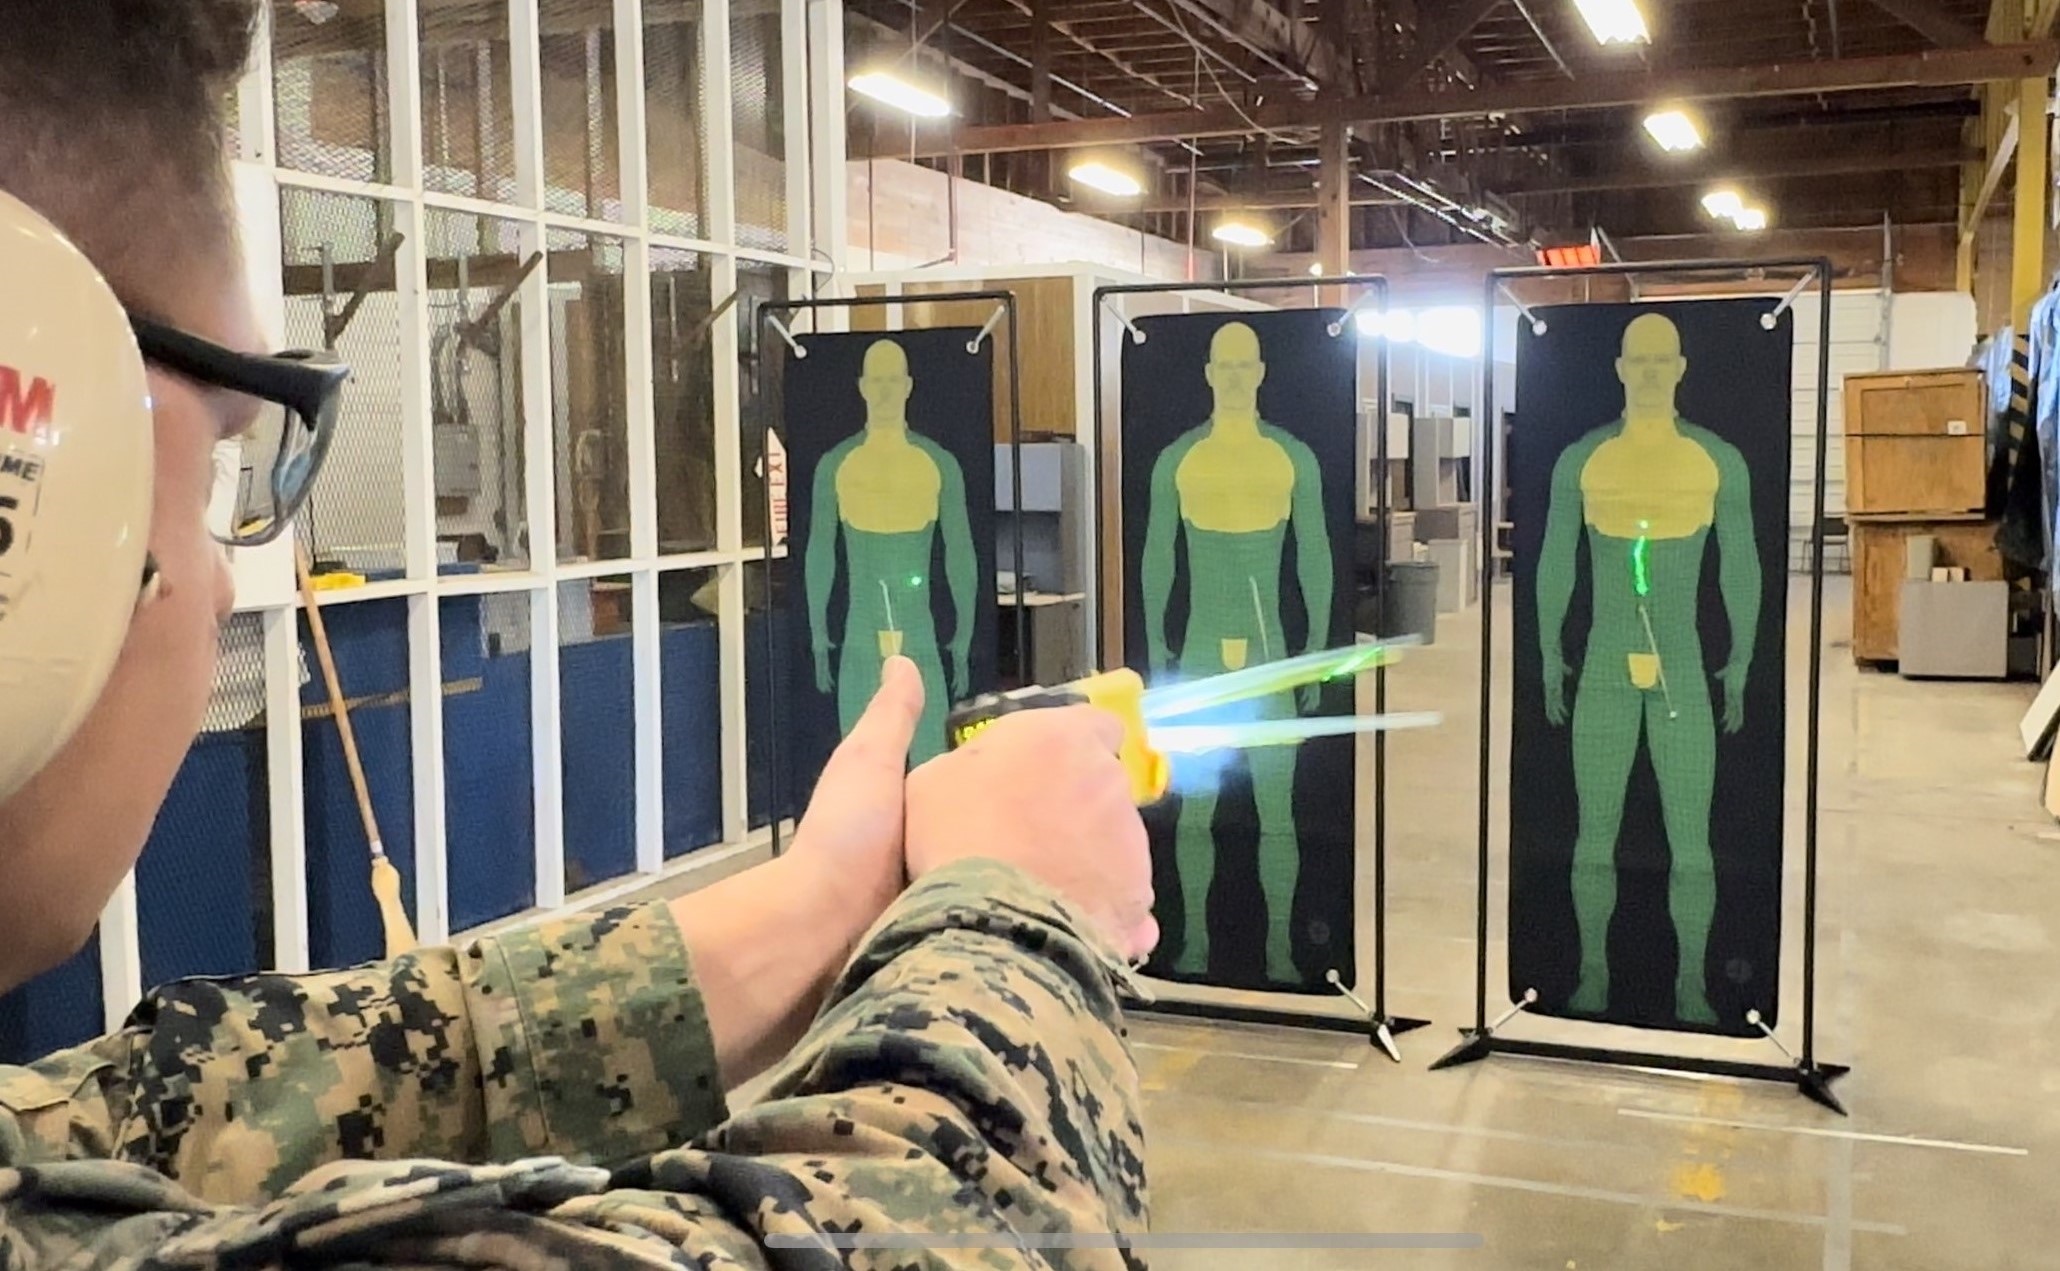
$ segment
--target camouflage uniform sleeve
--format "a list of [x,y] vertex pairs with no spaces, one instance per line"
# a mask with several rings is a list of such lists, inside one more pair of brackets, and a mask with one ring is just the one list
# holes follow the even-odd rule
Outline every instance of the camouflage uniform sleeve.
[[[1131,1260],[1109,1238],[1146,1230],[1147,1200],[1138,1078],[1127,1046],[1118,992],[1131,984],[1126,967],[1059,898],[1018,870],[989,861],[963,861],[920,881],[882,918],[845,972],[811,1031],[774,1076],[769,1096],[713,1131],[701,1147],[654,1156],[647,1175],[617,1174],[617,1184],[712,1204],[767,1249],[816,1249],[861,1267],[998,1266],[1118,1267]],[[620,1191],[569,1205],[566,1210],[644,1203]],[[1100,1235],[1101,1247],[1070,1248],[1031,1236]],[[792,1265],[829,1264],[794,1252]]]
[[662,903],[593,913],[340,972],[180,981],[149,994],[123,1031],[25,1068],[0,1068],[0,1167],[113,1159],[159,1172],[201,1201],[248,1202],[276,1197],[294,1180],[330,1162],[434,1157],[461,1163],[548,1155],[578,1163],[610,1163],[684,1142],[724,1115],[712,1039],[680,933]]

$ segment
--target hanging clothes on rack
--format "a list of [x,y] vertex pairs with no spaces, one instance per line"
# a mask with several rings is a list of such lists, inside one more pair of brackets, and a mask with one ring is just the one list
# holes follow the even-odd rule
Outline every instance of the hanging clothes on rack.
[[[2033,305],[2028,322],[2027,375],[2029,386],[2032,443],[2037,452],[2028,466],[2040,476],[2036,500],[2039,514],[2036,544],[2048,589],[2053,585],[2056,497],[2060,495],[2060,289],[2051,288]],[[2023,492],[2024,501],[2031,502],[2030,492]]]
[[2028,334],[2005,326],[1992,337],[1985,366],[1991,404],[1987,501],[1989,515],[2000,522],[1997,543],[2010,575],[2027,581],[2046,572],[2049,512],[2046,506],[2042,455],[2046,452],[2036,429],[2033,410],[2032,343]]

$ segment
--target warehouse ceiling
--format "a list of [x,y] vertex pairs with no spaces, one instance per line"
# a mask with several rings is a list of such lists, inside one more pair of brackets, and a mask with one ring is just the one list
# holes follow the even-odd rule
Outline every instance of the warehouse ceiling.
[[[861,101],[852,108],[852,154],[909,158],[1179,239],[1230,209],[1255,209],[1271,221],[1285,250],[1313,245],[1317,142],[1324,122],[1349,124],[1355,248],[1477,240],[1519,243],[1585,239],[1592,227],[1622,238],[1707,232],[1701,196],[1718,183],[1736,186],[1788,228],[1955,222],[1963,163],[1979,164],[1976,83],[2046,75],[2055,60],[2050,44],[1986,40],[1987,0],[1643,0],[1649,43],[1601,46],[1570,0],[848,0],[852,69],[882,63],[933,78],[954,102],[950,120],[924,124]],[[1097,197],[1066,180],[1072,157],[1092,151],[1144,166],[1147,190],[1139,199]],[[1681,103],[1700,119],[1706,147],[1688,155],[1663,154],[1641,126],[1651,108]]]

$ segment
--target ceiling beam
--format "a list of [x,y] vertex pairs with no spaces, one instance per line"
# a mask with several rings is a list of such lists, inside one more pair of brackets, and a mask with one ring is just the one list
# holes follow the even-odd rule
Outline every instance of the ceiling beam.
[[1871,0],[1875,5],[1941,47],[1965,47],[1983,43],[1982,33],[1963,24],[1935,0]]
[[2019,122],[2016,112],[2011,112],[2004,130],[1988,158],[1980,186],[1973,205],[1959,227],[1960,242],[1972,241],[1990,205],[2014,159],[2019,137]]
[[[1706,184],[1740,183],[1956,167],[1979,153],[1956,145],[1913,152],[1860,152],[1829,156],[1816,151],[1702,170],[1645,166],[1573,179],[1546,173],[1529,182],[1497,182],[1496,194],[1509,197],[1540,196],[1625,190],[1673,188]],[[1320,206],[1314,171],[1310,170],[1308,186],[1257,193],[1226,193],[1197,196],[1197,210],[1285,210]],[[1141,213],[1186,211],[1187,197],[1152,197],[1120,210]],[[1354,197],[1354,206],[1380,206],[1396,200],[1378,197]],[[1426,180],[1451,184],[1451,175],[1433,168],[1420,174]]]
[[[1311,91],[1318,86],[1306,70],[1290,65],[1265,48],[1261,41],[1271,33],[1258,10],[1261,6],[1271,10],[1262,0],[1250,0],[1244,7],[1243,30],[1235,29],[1223,21],[1199,0],[1169,0],[1173,7],[1191,17],[1213,33],[1246,51],[1274,71],[1296,81]],[[1139,9],[1150,12],[1147,0],[1136,0]],[[1285,25],[1286,19],[1275,11]]]
[[[2060,62],[2060,43],[2041,41],[1840,60],[1590,76],[1575,83],[1562,80],[1490,86],[1464,93],[1423,91],[1347,98],[1276,99],[1243,112],[1224,107],[1057,124],[1006,124],[964,128],[954,138],[959,153],[1031,150],[1247,135],[1256,130],[1315,129],[1330,121],[1349,125],[1626,106],[1661,100],[1686,101],[1841,92],[1916,85],[1943,86],[2043,77]],[[943,154],[944,138],[935,133],[918,140],[918,153]]]
[[[1144,83],[1170,99],[1184,103],[1199,111],[1200,105],[1189,95],[1136,68],[1117,55],[1106,50],[1075,32],[1070,24],[1062,21],[1052,21],[1050,27],[1079,49],[1107,63],[1126,78]],[[1034,17],[1030,0],[1007,0],[1009,6],[1027,17]],[[1034,124],[1029,127],[1070,127],[1074,124]],[[974,153],[961,149],[959,153]]]
[[1417,28],[1417,46],[1400,61],[1381,75],[1378,87],[1384,90],[1399,88],[1441,58],[1451,53],[1463,38],[1503,0],[1461,0],[1433,26]]
[[[1408,28],[1412,33],[1422,31],[1429,23],[1421,16],[1422,8],[1434,8],[1449,0],[1425,0],[1421,7],[1416,0],[1385,0],[1381,10],[1383,19],[1391,25],[1397,23]],[[1470,85],[1478,86],[1483,81],[1479,69],[1456,45],[1444,54],[1444,65],[1456,76]],[[1390,82],[1383,78],[1382,84]]]

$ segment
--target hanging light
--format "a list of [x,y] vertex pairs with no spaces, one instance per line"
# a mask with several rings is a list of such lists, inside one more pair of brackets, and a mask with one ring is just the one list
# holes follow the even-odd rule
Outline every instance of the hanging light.
[[1710,216],[1722,219],[1735,219],[1743,209],[1743,201],[1741,196],[1735,189],[1721,188],[1707,192],[1700,201],[1705,212]]
[[1684,153],[1702,148],[1704,140],[1695,120],[1681,109],[1666,109],[1648,114],[1643,121],[1644,128],[1662,150],[1672,153]]
[[1272,243],[1272,235],[1265,229],[1251,222],[1238,220],[1228,220],[1218,224],[1212,231],[1212,237],[1216,240],[1231,246],[1250,248],[1266,247]]
[[1604,45],[1616,43],[1649,43],[1650,34],[1642,13],[1634,0],[1575,0],[1576,7],[1598,42]]
[[1069,170],[1069,177],[1080,184],[1109,195],[1120,197],[1134,197],[1143,193],[1143,183],[1135,172],[1123,169],[1101,159],[1087,159],[1076,162]]
[[848,86],[857,93],[920,118],[941,118],[951,114],[951,105],[943,96],[889,71],[875,70],[855,74],[848,82]]

